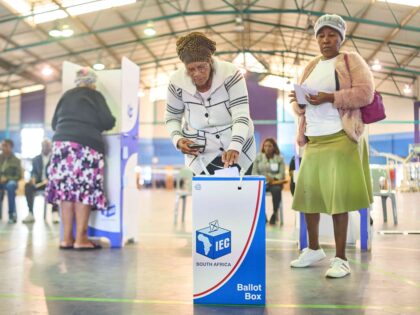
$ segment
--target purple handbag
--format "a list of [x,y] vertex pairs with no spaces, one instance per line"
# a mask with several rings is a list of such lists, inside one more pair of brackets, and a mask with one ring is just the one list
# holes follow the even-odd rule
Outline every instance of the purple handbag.
[[[361,112],[362,118],[363,123],[368,124],[374,123],[384,119],[386,118],[385,110],[383,102],[382,97],[379,92],[378,93],[375,89],[374,93],[374,97],[372,102],[371,103],[360,108]],[[344,57],[346,64],[347,69],[349,72],[351,81],[351,74],[347,54],[345,54]]]

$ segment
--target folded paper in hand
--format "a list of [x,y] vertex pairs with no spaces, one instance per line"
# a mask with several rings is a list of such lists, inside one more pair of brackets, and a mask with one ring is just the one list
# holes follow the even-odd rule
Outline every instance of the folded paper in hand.
[[294,84],[294,88],[296,96],[297,103],[300,105],[309,105],[309,103],[306,99],[305,96],[308,95],[317,95],[318,93],[318,91],[312,89],[307,87],[308,86],[302,85]]

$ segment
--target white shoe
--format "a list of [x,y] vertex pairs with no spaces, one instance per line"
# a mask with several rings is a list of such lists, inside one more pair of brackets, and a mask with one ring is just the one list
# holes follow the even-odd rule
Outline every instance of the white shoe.
[[346,261],[338,257],[336,257],[331,259],[330,267],[326,272],[325,276],[327,277],[334,278],[341,278],[351,273],[351,270],[348,261]]
[[309,266],[325,258],[327,256],[326,255],[322,248],[321,248],[317,250],[313,250],[309,248],[304,248],[298,259],[292,261],[290,264],[291,267],[300,268],[308,267]]
[[60,219],[59,215],[57,211],[53,211],[55,212],[52,212],[52,221],[55,225],[56,224],[60,223]]
[[26,218],[21,222],[26,223],[34,223],[35,221],[35,219],[32,213],[29,213]]

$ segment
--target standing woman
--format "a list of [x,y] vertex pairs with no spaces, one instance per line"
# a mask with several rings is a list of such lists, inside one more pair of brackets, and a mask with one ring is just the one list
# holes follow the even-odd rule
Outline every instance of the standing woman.
[[[270,225],[275,225],[278,220],[278,212],[282,198],[282,190],[285,177],[285,165],[283,156],[280,153],[280,151],[276,142],[273,138],[268,138],[264,140],[261,151],[256,158],[253,167],[253,175],[262,175],[266,177],[266,191],[270,192],[272,196],[273,208],[273,213],[269,221]],[[284,222],[280,222],[281,226]]]
[[[320,17],[315,25],[315,34],[321,54],[308,63],[299,82],[314,90],[319,91],[317,95],[308,95],[307,100],[311,105],[299,106],[296,101],[295,94],[291,93],[291,102],[295,111],[299,117],[298,145],[306,145],[298,178],[292,208],[305,213],[309,238],[309,248],[304,249],[298,259],[291,262],[291,267],[307,267],[326,257],[324,252],[320,247],[318,241],[320,213],[332,214],[336,249],[335,257],[331,261],[330,268],[325,272],[327,277],[339,278],[350,274],[350,267],[345,252],[348,221],[348,212],[368,207],[373,201],[371,181],[369,170],[367,145],[363,137],[364,125],[361,119],[360,108],[372,102],[374,91],[374,81],[368,66],[361,56],[354,52],[348,53],[340,52],[340,47],[345,38],[346,23],[339,15],[326,15]],[[347,68],[345,55],[348,62]]]
[[252,164],[256,154],[253,124],[249,114],[249,103],[247,89],[244,77],[236,66],[231,63],[218,60],[212,57],[216,49],[216,43],[199,32],[194,32],[178,39],[176,45],[177,53],[183,64],[171,77],[167,97],[167,105],[165,117],[167,129],[171,135],[174,146],[185,155],[185,164],[196,174],[200,174],[206,169],[211,175],[217,169],[234,165],[238,165],[242,173],[250,174],[252,170]]
[[[60,99],[55,111],[52,122],[52,127],[54,131],[51,163],[48,170],[49,174],[49,182],[46,190],[49,202],[59,204],[61,208],[62,223],[64,230],[64,237],[60,244],[61,249],[93,250],[101,247],[88,240],[87,232],[88,222],[91,210],[106,209],[106,200],[104,194],[104,144],[101,132],[112,129],[115,124],[115,119],[112,115],[102,94],[96,90],[96,81],[97,77],[94,71],[88,68],[83,68],[77,72],[75,82],[77,87],[67,91]],[[76,239],[73,238],[73,222],[76,217]]]

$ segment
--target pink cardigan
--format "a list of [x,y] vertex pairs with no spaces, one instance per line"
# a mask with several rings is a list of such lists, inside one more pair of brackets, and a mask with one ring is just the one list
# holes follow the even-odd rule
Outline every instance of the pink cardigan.
[[[344,130],[349,137],[357,143],[364,131],[364,123],[362,122],[360,108],[372,102],[374,93],[374,81],[373,76],[367,64],[361,56],[354,52],[346,53],[341,53],[337,56],[336,67],[340,89],[334,92],[334,101],[333,106],[338,109],[342,122]],[[307,140],[304,134],[306,127],[305,112],[305,108],[300,108],[296,102],[292,102],[293,109],[298,116],[298,120],[297,143],[301,146],[305,145]],[[315,67],[322,56],[318,56],[311,60],[304,70],[303,74],[299,80],[299,84],[305,81]],[[351,79],[345,63],[344,54],[348,54],[348,59],[351,75]]]

